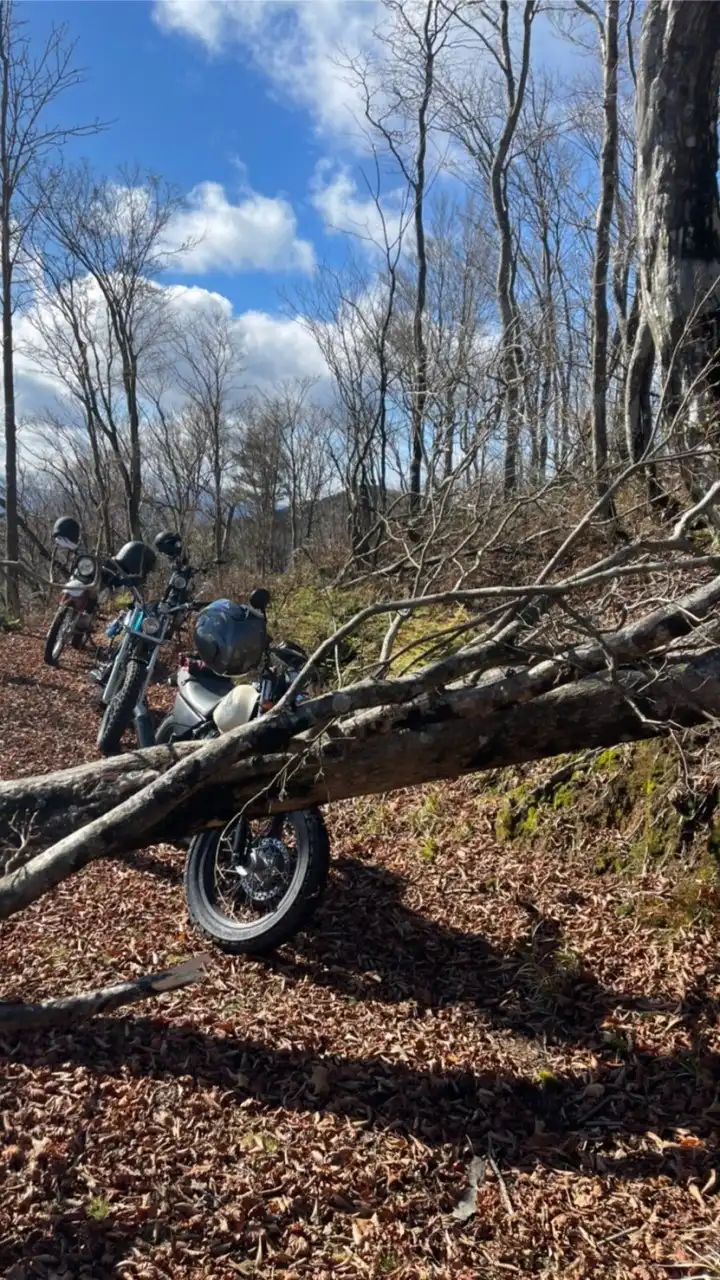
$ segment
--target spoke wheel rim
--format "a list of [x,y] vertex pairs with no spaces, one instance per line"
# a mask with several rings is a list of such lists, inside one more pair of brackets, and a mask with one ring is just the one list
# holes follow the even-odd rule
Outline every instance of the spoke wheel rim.
[[253,821],[241,817],[232,819],[219,836],[215,853],[213,883],[216,910],[237,927],[252,927],[270,919],[280,911],[292,890],[299,864],[299,852],[296,835],[290,823],[281,819]]

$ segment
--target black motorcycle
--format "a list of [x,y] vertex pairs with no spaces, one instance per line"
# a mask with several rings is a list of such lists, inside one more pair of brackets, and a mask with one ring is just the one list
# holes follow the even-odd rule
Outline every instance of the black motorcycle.
[[[193,580],[208,567],[193,567],[185,555],[179,535],[163,531],[154,540],[155,551],[171,561],[172,569],[163,599],[150,603],[145,601],[140,591],[135,591],[133,605],[114,625],[118,636],[123,633],[118,646],[111,652],[111,660],[93,673],[93,678],[100,687],[104,710],[97,740],[98,749],[105,756],[117,754],[124,734],[134,720],[138,742],[141,747],[152,745],[154,739],[146,699],[147,692],[154,675],[161,647],[172,640],[192,609],[202,607],[193,600]],[[153,566],[156,558],[152,549],[144,547],[151,554]]]
[[[190,839],[184,879],[187,907],[194,926],[220,949],[231,954],[264,954],[290,940],[310,919],[325,889],[329,872],[329,842],[322,812],[315,806],[254,821],[243,812],[234,815],[222,828],[211,828]],[[228,674],[220,674],[199,657],[186,660],[173,679],[177,692],[173,712],[159,726],[155,742],[168,743],[214,738],[261,716],[279,700],[305,665],[307,655],[294,643],[273,644],[263,625],[270,594],[260,589],[250,596],[250,608],[219,601],[239,613],[245,608],[254,627],[259,617],[263,622],[257,654],[258,679],[252,683],[236,684]],[[195,642],[200,650],[199,623]],[[297,701],[308,695],[300,692]]]
[[55,523],[52,534],[54,551],[60,550],[68,553],[66,570],[68,577],[62,589],[57,609],[46,635],[43,656],[45,664],[55,667],[59,665],[61,655],[69,643],[76,650],[84,648],[90,637],[95,616],[99,605],[110,596],[114,579],[113,562],[104,560],[80,547],[81,534],[78,522],[72,517],[61,517]]

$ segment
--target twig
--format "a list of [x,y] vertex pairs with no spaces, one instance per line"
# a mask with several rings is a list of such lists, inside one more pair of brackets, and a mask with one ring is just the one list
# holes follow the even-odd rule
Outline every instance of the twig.
[[488,1161],[493,1171],[498,1182],[502,1199],[507,1213],[509,1217],[513,1217],[516,1213],[503,1176],[498,1165],[493,1156],[491,1150],[488,1151]]

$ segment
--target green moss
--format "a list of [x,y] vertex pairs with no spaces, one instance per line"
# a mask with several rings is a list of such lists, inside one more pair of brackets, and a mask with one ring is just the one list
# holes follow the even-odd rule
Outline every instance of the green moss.
[[106,1197],[102,1195],[91,1196],[86,1206],[86,1213],[87,1217],[98,1222],[103,1221],[110,1215],[110,1204]]
[[533,805],[526,810],[525,815],[518,824],[517,829],[518,834],[532,834],[537,831],[539,824],[539,814],[538,807]]
[[570,783],[559,786],[555,791],[552,798],[552,805],[553,809],[557,810],[571,807],[576,801],[576,787]]
[[436,856],[439,846],[437,840],[432,836],[427,836],[424,841],[420,849],[420,854],[423,859],[430,861]]
[[549,1088],[558,1086],[562,1083],[557,1076],[551,1071],[546,1069],[539,1069],[536,1073],[536,1080],[542,1087]]
[[638,903],[636,913],[639,923],[653,930],[661,929],[673,932],[695,925],[713,926],[717,920],[720,909],[720,886],[718,868],[713,856],[706,850],[701,853],[693,864],[685,867],[673,880],[666,894],[645,897]]
[[622,757],[622,749],[618,747],[613,747],[602,751],[596,758],[591,767],[594,771],[603,772],[608,770],[621,763]]
[[595,869],[598,874],[605,874],[609,872],[618,873],[622,867],[622,861],[616,849],[613,850],[605,851],[597,855],[595,862]]
[[495,832],[496,838],[501,844],[512,840],[515,834],[517,818],[517,812],[510,803],[507,801],[503,803],[496,816],[495,823]]

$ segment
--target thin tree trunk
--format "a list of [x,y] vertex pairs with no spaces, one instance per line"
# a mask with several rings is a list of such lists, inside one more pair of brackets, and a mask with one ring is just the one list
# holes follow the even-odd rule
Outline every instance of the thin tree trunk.
[[507,497],[517,489],[521,424],[520,417],[520,387],[522,372],[522,352],[520,344],[519,318],[515,301],[513,279],[513,243],[509,209],[507,203],[507,171],[510,149],[523,105],[530,66],[532,21],[535,15],[536,0],[526,0],[523,16],[523,39],[519,77],[516,85],[513,72],[509,28],[509,0],[500,0],[500,19],[504,59],[508,113],[492,164],[490,178],[492,205],[500,242],[496,289],[501,321],[501,356],[506,414],[506,437],[504,463],[504,490]]
[[[5,544],[6,558],[12,562],[18,562],[20,549],[19,540],[17,470],[17,438],[15,408],[13,337],[11,276],[12,272],[9,249],[9,227],[5,218],[0,231],[2,266],[3,389],[5,446],[5,510],[6,532]],[[14,618],[20,615],[19,577],[16,571],[9,569],[6,578],[5,608]]]
[[[607,284],[610,259],[610,234],[616,191],[618,155],[618,118],[617,113],[619,0],[606,0],[605,19],[602,39],[603,49],[604,93],[603,103],[604,131],[600,168],[601,195],[596,217],[596,238],[592,285],[593,309],[592,384],[593,408],[592,440],[594,476],[598,498],[606,496],[609,484],[608,467],[607,398],[608,390],[608,317]],[[606,517],[611,513],[609,503],[601,510]]]
[[427,286],[427,258],[424,219],[428,125],[428,113],[433,87],[435,52],[430,27],[437,8],[437,0],[428,0],[423,29],[424,55],[424,77],[423,92],[418,114],[418,144],[413,188],[415,237],[418,275],[413,318],[413,336],[415,372],[411,413],[410,511],[415,514],[419,506],[421,487],[421,472],[424,453],[424,427],[428,387],[428,361],[425,334],[425,317]]

